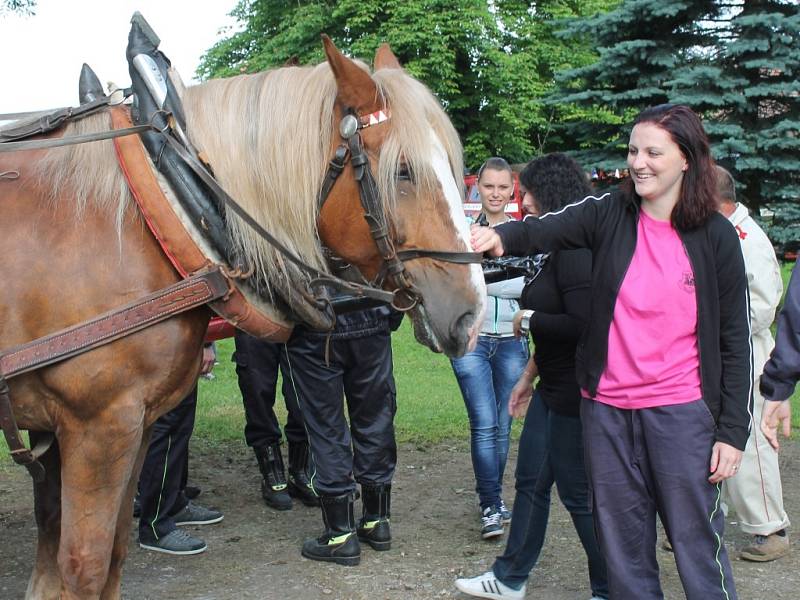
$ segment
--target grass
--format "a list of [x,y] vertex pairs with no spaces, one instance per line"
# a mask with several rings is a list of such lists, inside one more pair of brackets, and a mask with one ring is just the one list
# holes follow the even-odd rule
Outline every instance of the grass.
[[[424,348],[415,341],[410,324],[405,319],[399,330],[393,335],[394,371],[397,388],[397,413],[395,424],[398,441],[419,443],[424,445],[466,436],[468,431],[466,410],[448,359]],[[233,363],[229,360],[233,350],[232,339],[218,343],[219,365],[214,368],[214,380],[201,380],[195,436],[210,443],[243,439],[244,415]],[[286,409],[281,397],[280,384],[275,410],[280,423],[285,423]]]
[[[393,336],[394,370],[397,387],[397,400],[398,408],[395,424],[398,441],[428,445],[450,440],[460,440],[464,442],[468,439],[468,423],[465,407],[448,359],[441,355],[435,354],[415,342],[410,324],[407,319]],[[194,435],[197,441],[210,445],[243,440],[244,414],[234,366],[230,359],[233,349],[233,341],[229,339],[218,343],[219,365],[214,369],[214,380],[201,380],[196,424]],[[0,474],[12,465],[4,439],[0,446]],[[800,390],[792,396],[794,428],[800,426]],[[285,424],[286,414],[285,406],[280,396],[274,405],[280,422]],[[785,287],[794,263],[787,263],[782,268]],[[518,435],[520,424],[515,422],[514,435]]]
[[[434,354],[415,341],[409,321],[405,319],[399,330],[392,335],[398,408],[395,424],[398,441],[431,444],[455,439],[468,440],[468,423],[465,407],[448,359],[441,355]],[[224,340],[217,345],[221,364],[215,367],[215,380],[201,380],[195,436],[210,443],[243,439],[244,416],[233,365],[229,360],[233,347],[232,340]],[[800,427],[800,389],[792,397],[794,427]],[[280,397],[276,403],[276,412],[281,423],[285,423],[285,406]],[[785,263],[781,269],[786,288],[794,263]],[[515,421],[514,433],[518,435],[520,424]]]

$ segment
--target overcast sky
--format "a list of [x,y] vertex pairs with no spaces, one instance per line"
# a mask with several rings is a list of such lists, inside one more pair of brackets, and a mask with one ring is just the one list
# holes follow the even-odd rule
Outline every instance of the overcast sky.
[[38,0],[35,16],[0,15],[0,113],[21,112],[76,105],[78,101],[78,78],[84,61],[93,68],[104,86],[109,79],[121,87],[127,87],[130,83],[125,55],[131,15],[137,10],[143,14],[161,40],[160,48],[169,58],[187,84],[192,80],[201,55],[221,37],[220,28],[234,26],[234,20],[226,15],[236,6],[236,0],[80,0]]

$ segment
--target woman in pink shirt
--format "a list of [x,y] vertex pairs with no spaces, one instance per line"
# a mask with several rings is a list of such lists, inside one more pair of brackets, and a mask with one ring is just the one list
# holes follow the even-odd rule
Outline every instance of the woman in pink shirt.
[[[637,117],[629,140],[628,163],[632,177],[613,193],[584,198],[556,212],[491,229],[473,227],[473,248],[496,256],[586,247],[593,251],[591,318],[576,353],[576,374],[583,396],[581,411],[587,467],[593,490],[595,523],[608,568],[610,595],[613,600],[662,600],[656,555],[656,514],[660,516],[672,544],[687,600],[734,600],[736,592],[722,538],[724,518],[719,508],[720,483],[736,473],[749,432],[752,389],[748,298],[743,259],[735,230],[717,211],[716,180],[708,140],[698,116],[685,105],[662,105],[645,110]],[[505,599],[508,595],[497,594],[485,597]]]

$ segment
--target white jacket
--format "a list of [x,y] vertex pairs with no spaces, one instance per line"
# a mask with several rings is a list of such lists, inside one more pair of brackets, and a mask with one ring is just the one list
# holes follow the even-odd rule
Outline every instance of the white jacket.
[[737,230],[743,254],[750,295],[750,310],[753,345],[754,379],[759,377],[774,345],[774,341],[770,329],[775,317],[775,313],[782,297],[783,287],[780,268],[772,245],[765,233],[749,215],[747,207],[737,202],[735,211],[728,218]]

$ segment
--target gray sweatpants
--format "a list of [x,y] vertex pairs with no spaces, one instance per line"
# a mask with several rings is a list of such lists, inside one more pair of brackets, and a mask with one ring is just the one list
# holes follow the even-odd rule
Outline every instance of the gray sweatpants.
[[607,563],[611,600],[662,600],[656,551],[656,513],[660,516],[674,549],[677,565],[687,600],[733,600],[737,598],[730,565],[723,542],[724,517],[720,508],[720,486],[708,483],[710,457],[714,442],[715,422],[703,400],[682,404],[627,411],[584,398],[581,408],[587,471],[593,491],[594,516],[599,541]]

